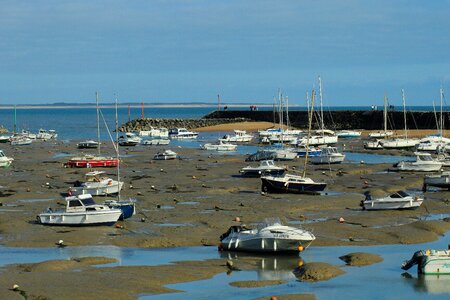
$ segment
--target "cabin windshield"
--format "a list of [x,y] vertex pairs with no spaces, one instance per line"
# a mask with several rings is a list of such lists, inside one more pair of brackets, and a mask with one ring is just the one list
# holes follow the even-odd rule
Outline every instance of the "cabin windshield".
[[85,198],[87,199],[82,199],[81,201],[85,206],[94,205],[95,205],[95,203],[93,199],[91,198]]
[[420,159],[418,160],[427,161],[433,161],[432,157],[427,155],[425,156],[426,155],[422,155],[418,157]]
[[82,205],[82,203],[78,200],[72,200],[70,201],[69,202],[69,207],[81,207]]

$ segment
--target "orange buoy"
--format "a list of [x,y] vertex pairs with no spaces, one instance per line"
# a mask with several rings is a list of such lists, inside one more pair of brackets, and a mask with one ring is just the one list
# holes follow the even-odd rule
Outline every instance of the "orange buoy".
[[298,251],[300,252],[304,251],[304,247],[301,245],[300,244],[297,248]]

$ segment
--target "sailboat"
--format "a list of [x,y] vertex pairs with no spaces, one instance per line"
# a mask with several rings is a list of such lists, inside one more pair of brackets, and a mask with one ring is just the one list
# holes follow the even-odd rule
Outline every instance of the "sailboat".
[[[121,199],[120,192],[120,187],[117,193],[117,199],[111,199],[105,200],[104,204],[108,206],[109,208],[114,209],[119,209],[123,212],[119,219],[121,220],[129,218],[134,215],[136,211],[135,207],[136,199],[131,198],[127,199]],[[116,142],[114,146],[116,153],[118,163],[117,166],[117,181],[120,182],[120,156],[119,151],[118,120],[117,103],[117,99],[115,104],[116,114]]]
[[[96,99],[97,121],[97,143],[98,155],[96,156],[90,154],[72,158],[67,162],[65,163],[65,167],[89,168],[100,167],[116,167],[118,164],[118,160],[117,158],[101,156],[100,138],[99,117],[98,92],[96,92]],[[91,141],[85,141],[84,144],[88,144],[93,145]],[[80,144],[77,146],[80,147]]]
[[318,77],[319,83],[320,109],[320,130],[317,130],[315,135],[311,136],[308,133],[308,138],[304,137],[298,141],[298,145],[302,145],[303,146],[307,144],[311,146],[330,145],[335,145],[338,141],[338,136],[331,130],[325,129],[324,125],[323,108],[323,102],[322,81],[320,76]]
[[392,140],[381,140],[380,143],[383,147],[384,148],[389,149],[393,149],[410,148],[414,147],[419,143],[419,139],[414,139],[408,138],[408,132],[406,119],[406,115],[405,94],[403,88],[402,91],[403,108],[404,118],[404,127],[405,137],[403,138],[396,138]]
[[384,99],[384,104],[383,117],[384,129],[383,131],[373,132],[369,134],[369,138],[373,139],[363,144],[365,149],[376,150],[383,149],[383,147],[381,143],[381,139],[383,139],[393,135],[393,132],[387,130],[387,98],[385,94]]
[[312,179],[306,176],[306,172],[308,157],[308,153],[309,145],[308,143],[310,136],[315,92],[313,89],[312,95],[310,116],[309,119],[309,124],[306,148],[306,152],[304,166],[304,170],[302,175],[286,174],[282,176],[261,176],[262,184],[262,191],[265,192],[288,193],[307,193],[323,191],[326,187],[327,184],[324,182],[316,182]]

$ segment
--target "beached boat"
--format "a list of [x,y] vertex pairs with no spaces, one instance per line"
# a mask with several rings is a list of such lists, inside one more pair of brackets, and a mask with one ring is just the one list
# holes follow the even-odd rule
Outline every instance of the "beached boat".
[[141,143],[142,140],[143,139],[133,133],[129,132],[126,132],[125,135],[120,136],[118,142],[119,145],[122,146],[136,146],[136,145]]
[[428,136],[419,140],[419,142],[416,146],[417,151],[429,151],[431,152],[444,151],[446,145],[450,144],[450,139],[448,138],[443,137],[439,135],[440,136]]
[[178,158],[178,154],[173,151],[169,149],[170,150],[164,150],[166,151],[156,153],[154,157],[152,158],[155,160],[173,160],[177,158]]
[[299,146],[308,144],[310,146],[330,145],[334,145],[338,142],[338,138],[333,131],[324,129],[325,130],[322,130],[316,131],[316,134],[309,137],[310,138],[306,137],[298,138],[298,142],[297,145]]
[[240,170],[240,174],[243,176],[254,177],[259,177],[262,175],[267,175],[278,176],[283,175],[286,170],[286,167],[279,166],[275,165],[275,164],[273,160],[263,160],[265,161],[261,161],[259,165],[255,167],[251,166],[249,166],[245,167]]
[[101,171],[92,171],[85,174],[86,181],[82,183],[80,182],[76,182],[74,187],[70,187],[68,191],[69,195],[73,195],[73,196],[85,194],[89,194],[95,196],[101,195],[101,196],[119,193],[118,192],[122,189],[123,183],[112,179],[103,175],[107,172]]
[[67,167],[85,168],[108,167],[117,167],[118,162],[118,158],[89,155],[83,155],[85,156],[74,157],[70,159],[64,165]]
[[42,224],[47,225],[72,226],[103,225],[112,225],[117,222],[122,213],[121,209],[112,209],[105,205],[96,204],[91,195],[88,194],[84,195],[66,197],[66,206],[65,210],[58,211],[54,211],[50,208],[37,216],[37,221]]
[[136,214],[136,199],[129,198],[131,199],[109,199],[104,201],[104,205],[105,205],[112,209],[117,209],[121,210],[122,213],[118,220],[123,220],[131,217]]
[[262,192],[283,193],[311,193],[323,191],[326,187],[327,184],[324,182],[316,182],[310,178],[304,176],[298,175],[289,174],[285,174],[282,176],[261,176],[262,184]]
[[309,159],[311,163],[316,164],[337,164],[343,162],[345,158],[345,154],[338,152],[336,147],[324,147],[319,155],[317,155],[313,156]]
[[237,147],[237,145],[228,143],[223,141],[221,138],[216,144],[208,143],[204,144],[200,146],[200,149],[214,151],[236,151]]
[[173,128],[169,130],[169,138],[172,139],[195,139],[198,137],[198,133],[196,132],[188,131],[187,129],[183,128]]
[[416,156],[416,161],[401,161],[394,165],[399,171],[407,171],[430,172],[440,171],[442,167],[442,163],[432,158],[431,154],[427,153],[419,152],[413,152]]
[[383,149],[383,147],[381,141],[382,140],[377,139],[376,140],[368,141],[364,143],[364,148],[370,150],[378,150]]
[[13,161],[15,159],[6,156],[2,150],[0,150],[0,167],[9,167]]
[[423,202],[424,198],[421,196],[416,195],[412,195],[404,191],[399,191],[389,195],[385,197],[373,199],[369,192],[365,192],[366,199],[361,201],[360,206],[365,210],[392,210],[411,209],[415,209],[421,206]]
[[263,150],[258,150],[257,152],[250,155],[245,159],[246,162],[253,161],[272,160],[275,158],[275,154],[274,152],[270,152],[262,149]]
[[145,140],[140,144],[148,146],[151,145],[168,145],[170,142],[170,140],[165,138],[152,138],[154,139]]
[[346,130],[342,130],[338,132],[337,133],[338,138],[353,138],[362,136],[360,131]]
[[315,240],[315,236],[309,231],[302,229],[283,225],[277,220],[275,221],[267,221],[258,225],[255,229],[250,229],[243,225],[231,226],[228,231],[220,236],[220,244],[219,248],[222,250],[235,251],[260,252],[301,252],[308,248],[311,243]]
[[77,147],[80,149],[97,149],[99,146],[99,142],[91,140],[87,140],[82,142],[81,142],[77,144]]
[[33,133],[32,133],[28,130],[22,129],[20,133],[19,134],[23,136],[27,136],[26,137],[34,140],[37,139],[37,134]]
[[441,174],[433,175],[426,175],[424,178],[424,182],[423,189],[425,192],[428,186],[432,186],[442,188],[450,189],[450,172],[442,172]]
[[244,142],[242,143],[253,141],[251,140],[255,137],[253,135],[249,134],[244,130],[234,130],[234,135],[227,135],[223,136],[220,140],[224,142]]
[[55,130],[51,130],[39,129],[39,131],[37,135],[36,134],[36,139],[48,140],[52,139],[56,139],[58,135]]
[[19,146],[30,145],[33,141],[33,140],[25,136],[23,136],[19,134],[20,135],[13,135],[10,139],[10,144],[13,146]]
[[404,262],[401,267],[403,270],[407,270],[416,265],[419,274],[430,275],[450,275],[450,250],[438,250],[429,249],[425,250],[420,250],[414,253],[411,259]]
[[293,160],[297,157],[297,153],[295,149],[291,148],[275,147],[267,149],[263,150],[263,151],[267,152],[272,153],[272,159],[278,161],[288,161]]
[[139,131],[138,134],[140,136],[156,138],[161,138],[165,139],[169,138],[169,132],[167,128],[159,128],[151,127],[150,130]]
[[10,142],[10,140],[11,136],[7,135],[0,135],[0,143],[6,143]]
[[309,145],[308,150],[305,145],[299,145],[295,150],[297,153],[297,157],[305,157],[306,155],[306,154],[310,157],[317,156],[321,154],[322,153],[322,149],[314,147],[315,146],[310,146]]

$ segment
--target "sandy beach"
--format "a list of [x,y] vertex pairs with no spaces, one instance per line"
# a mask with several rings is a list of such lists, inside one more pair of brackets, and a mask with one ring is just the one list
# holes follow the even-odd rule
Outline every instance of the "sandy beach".
[[[421,189],[424,174],[385,172],[392,168],[392,164],[345,164],[329,166],[308,166],[307,175],[327,182],[329,195],[261,194],[261,181],[257,178],[241,178],[238,171],[247,164],[244,155],[223,155],[190,148],[171,148],[180,155],[180,159],[172,161],[153,161],[152,157],[161,147],[139,147],[120,148],[123,157],[121,178],[125,183],[122,196],[137,198],[138,214],[120,223],[121,227],[47,227],[36,223],[36,216],[47,207],[58,208],[63,203],[62,196],[76,180],[81,180],[88,169],[63,168],[63,164],[70,157],[83,152],[76,149],[76,140],[66,144],[61,141],[36,142],[27,147],[12,147],[8,144],[1,145],[5,154],[14,158],[13,166],[1,171],[2,182],[0,216],[1,245],[13,247],[54,247],[56,241],[62,239],[71,247],[87,245],[109,245],[144,248],[192,246],[217,246],[220,235],[232,225],[236,225],[235,218],[239,217],[242,223],[252,225],[266,218],[279,217],[284,223],[309,220],[303,227],[313,231],[317,238],[313,246],[401,244],[418,243],[435,240],[450,229],[450,222],[426,219],[427,214],[450,214],[448,203],[449,192],[445,190],[426,193],[426,201],[418,210],[373,212],[362,211],[359,206],[366,190],[376,196],[403,189]],[[75,277],[83,277],[84,289],[74,290],[75,299],[84,299],[87,290],[98,288],[98,281],[104,289],[112,288],[110,295],[105,293],[105,299],[133,299],[140,294],[158,294],[172,291],[162,286],[169,283],[204,279],[226,270],[225,260],[199,261],[152,267],[124,267],[104,268],[91,266],[99,262],[93,260],[69,263],[51,262],[46,264],[29,266],[17,265],[6,266],[0,274],[0,299],[14,299],[17,294],[7,290],[16,282],[26,287],[28,295],[47,297],[51,299],[69,299],[62,292]],[[233,129],[257,130],[271,127],[272,123],[243,123],[202,129],[198,131],[229,131]],[[113,288],[116,279],[130,277],[140,278],[134,285],[120,290]],[[344,141],[346,150],[366,152],[360,139]],[[292,172],[303,170],[303,158],[288,162],[280,162]],[[389,155],[411,155],[410,151],[382,151],[377,153]],[[51,280],[59,280],[60,284],[44,288],[43,276]],[[105,146],[104,153],[114,154],[111,146]],[[115,169],[105,169],[109,175],[115,177]],[[429,131],[417,131],[410,134],[423,135]],[[164,224],[180,224],[180,226],[164,226]],[[341,217],[345,219],[345,223],[338,223]],[[91,154],[97,150],[82,151]],[[196,269],[195,273],[189,272],[192,268]],[[73,269],[82,270],[74,274]]]

